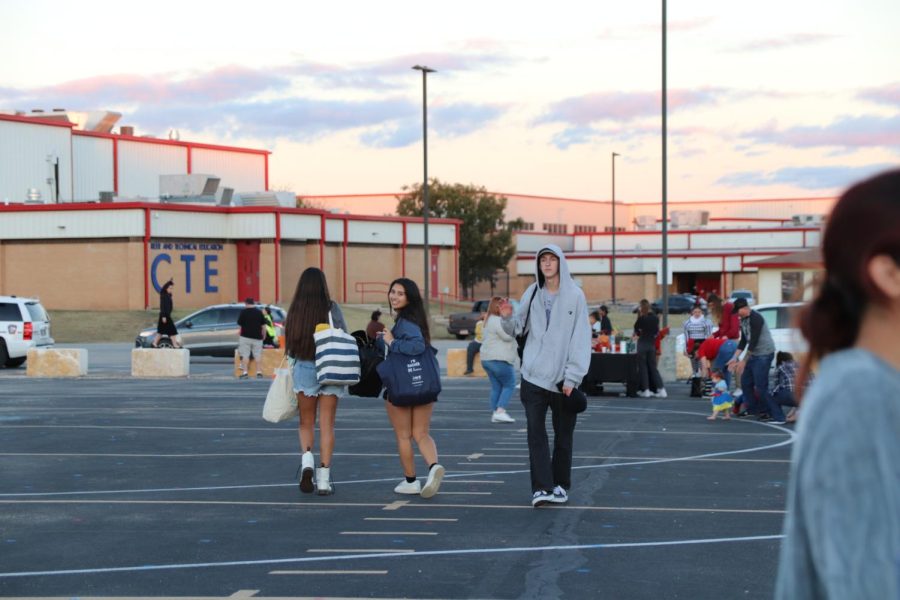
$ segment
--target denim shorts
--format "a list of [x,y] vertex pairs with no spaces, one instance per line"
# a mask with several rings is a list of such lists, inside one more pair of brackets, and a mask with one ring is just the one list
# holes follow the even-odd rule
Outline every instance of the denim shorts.
[[347,386],[331,385],[322,385],[317,381],[315,365],[314,361],[303,361],[299,360],[294,363],[292,370],[293,384],[293,392],[302,392],[305,396],[314,397],[321,395],[334,395],[339,397],[347,395]]

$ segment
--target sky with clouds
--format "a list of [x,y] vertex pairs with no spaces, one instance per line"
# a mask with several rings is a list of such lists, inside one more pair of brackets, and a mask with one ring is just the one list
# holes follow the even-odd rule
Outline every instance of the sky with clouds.
[[[303,194],[391,193],[422,178],[422,75],[410,67],[421,63],[438,71],[428,76],[429,174],[444,181],[477,184],[499,192],[608,200],[611,190],[611,153],[616,151],[616,197],[628,201],[657,201],[661,194],[661,1],[502,2],[487,0],[305,3],[275,1],[255,3],[162,0],[149,4],[96,1],[0,0],[3,22],[0,50],[5,57],[0,82],[0,109],[109,109],[124,113],[120,124],[134,125],[137,133],[164,137],[175,128],[181,139],[271,149],[271,187]],[[670,200],[829,196],[859,178],[900,163],[900,3],[896,0],[760,1],[750,4],[704,0],[668,1],[668,191]]]

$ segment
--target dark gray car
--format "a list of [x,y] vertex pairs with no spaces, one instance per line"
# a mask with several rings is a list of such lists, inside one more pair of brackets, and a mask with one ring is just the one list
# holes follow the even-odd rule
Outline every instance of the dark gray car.
[[[189,349],[192,355],[223,356],[233,356],[238,345],[239,329],[237,322],[239,314],[246,306],[242,303],[210,305],[175,322],[184,348]],[[135,341],[135,347],[150,348],[156,333],[156,327],[141,330]],[[286,317],[286,312],[278,306],[270,305],[277,336],[283,336],[283,327]],[[170,339],[164,336],[159,340],[158,347],[173,347]],[[263,309],[265,305],[258,305],[259,310]]]

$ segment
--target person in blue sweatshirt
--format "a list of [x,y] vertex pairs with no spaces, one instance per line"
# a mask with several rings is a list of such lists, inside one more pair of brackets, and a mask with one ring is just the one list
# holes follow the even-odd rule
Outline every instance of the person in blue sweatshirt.
[[[521,401],[526,411],[532,493],[532,506],[537,507],[551,503],[566,504],[571,486],[571,469],[576,412],[571,407],[570,395],[576,390],[589,369],[591,333],[585,296],[570,274],[564,254],[558,246],[551,244],[540,249],[536,256],[536,281],[526,289],[516,314],[508,301],[501,305],[502,328],[510,335],[526,335],[522,358]],[[551,455],[545,421],[548,408],[552,413],[554,441]]]

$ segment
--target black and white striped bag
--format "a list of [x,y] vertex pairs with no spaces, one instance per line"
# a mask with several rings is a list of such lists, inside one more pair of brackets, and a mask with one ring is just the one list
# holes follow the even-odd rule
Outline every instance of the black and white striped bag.
[[360,362],[358,346],[355,338],[341,329],[334,327],[332,316],[329,310],[329,328],[314,332],[315,348],[315,364],[317,380],[322,385],[354,385],[360,381]]

